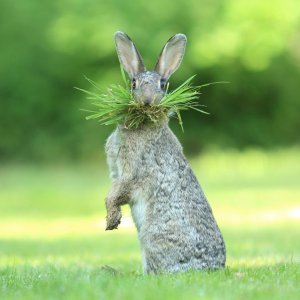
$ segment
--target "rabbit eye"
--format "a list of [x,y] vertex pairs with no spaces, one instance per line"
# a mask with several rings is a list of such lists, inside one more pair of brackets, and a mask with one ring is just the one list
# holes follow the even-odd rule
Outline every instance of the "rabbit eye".
[[133,77],[132,84],[132,89],[136,89],[136,81]]
[[160,85],[161,89],[164,89],[166,85],[166,81],[163,79],[160,80]]

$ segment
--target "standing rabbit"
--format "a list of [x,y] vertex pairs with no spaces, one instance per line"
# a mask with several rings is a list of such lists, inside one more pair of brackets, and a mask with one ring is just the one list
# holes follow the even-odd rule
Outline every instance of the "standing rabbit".
[[[113,183],[111,190],[106,198],[107,218],[107,230],[117,229],[121,219],[121,205],[129,204],[134,222],[137,228],[141,248],[143,268],[144,272],[149,273],[185,271],[191,269],[217,269],[225,266],[226,253],[223,239],[210,207],[202,190],[182,151],[182,146],[168,126],[168,120],[162,120],[158,126],[144,125],[137,129],[128,129],[120,123],[107,140],[106,147],[107,158]],[[162,50],[154,71],[146,71],[142,58],[131,39],[124,32],[115,32],[115,40],[117,53],[121,64],[130,77],[132,85],[132,93],[135,100],[148,105],[155,105],[163,98],[167,81],[180,65],[184,54],[187,40],[185,34],[177,34],[170,38]]]

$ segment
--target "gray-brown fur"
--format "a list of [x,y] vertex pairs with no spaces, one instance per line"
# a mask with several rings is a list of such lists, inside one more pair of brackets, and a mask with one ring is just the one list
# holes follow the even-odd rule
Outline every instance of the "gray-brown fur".
[[[106,198],[107,216],[107,229],[116,229],[121,220],[121,205],[129,204],[138,233],[142,252],[143,270],[148,273],[185,271],[191,269],[216,269],[224,266],[226,257],[224,241],[214,218],[210,207],[200,186],[183,153],[181,145],[168,126],[168,122],[164,120],[158,127],[144,126],[138,129],[126,129],[121,123],[108,139],[106,145],[107,158],[113,183],[111,190]],[[153,72],[146,72],[144,66],[139,65],[142,61],[140,56],[135,53],[131,54],[139,59],[131,70],[131,79],[143,77],[150,85],[157,86],[162,78],[166,80],[178,67],[183,56],[186,39],[184,35],[176,35],[168,41],[161,54],[158,63],[160,67]],[[131,46],[131,41],[124,33],[116,32],[116,43],[120,60],[127,72],[129,68],[124,61],[131,61],[132,57],[120,58],[124,53],[119,44],[130,46],[133,51],[137,51],[135,47]],[[157,88],[152,91],[150,103],[148,94],[144,99],[140,91],[138,101],[144,101],[145,105],[161,99],[163,89]],[[136,85],[135,90],[141,91],[144,87],[145,81]],[[130,48],[125,55],[130,56]],[[122,44],[125,39],[126,45]],[[138,92],[133,90],[134,95]],[[167,53],[168,57],[163,57]],[[172,42],[171,46],[167,43]],[[142,72],[138,71],[144,68]]]

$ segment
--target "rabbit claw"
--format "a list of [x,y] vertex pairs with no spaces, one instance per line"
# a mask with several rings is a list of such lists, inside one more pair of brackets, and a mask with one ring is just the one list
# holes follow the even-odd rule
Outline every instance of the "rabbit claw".
[[121,216],[122,218],[121,211],[119,210],[113,210],[115,211],[111,212],[107,215],[106,222],[106,229],[104,230],[110,230],[117,229],[119,224],[121,223]]

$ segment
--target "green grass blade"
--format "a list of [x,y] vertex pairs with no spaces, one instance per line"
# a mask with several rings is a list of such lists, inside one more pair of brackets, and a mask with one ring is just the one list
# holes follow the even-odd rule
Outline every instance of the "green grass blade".
[[101,125],[109,125],[124,124],[126,128],[138,128],[144,124],[149,124],[152,126],[157,126],[161,120],[165,119],[175,114],[184,133],[183,124],[180,112],[191,109],[208,115],[209,113],[200,108],[202,105],[197,102],[200,95],[200,88],[219,83],[228,83],[226,82],[217,82],[209,83],[198,86],[193,86],[192,81],[196,75],[190,77],[174,90],[170,92],[168,83],[165,94],[159,104],[146,106],[134,100],[127,77],[121,65],[120,66],[121,74],[125,86],[112,84],[104,91],[92,80],[84,76],[94,88],[102,93],[88,91],[77,87],[74,88],[87,94],[87,98],[92,101],[91,103],[95,108],[95,110],[82,110],[93,114],[91,114],[86,117],[87,120],[94,119],[98,119]]

